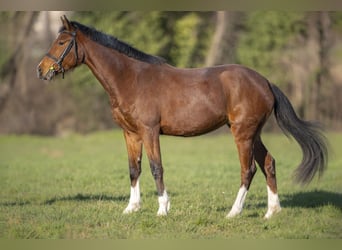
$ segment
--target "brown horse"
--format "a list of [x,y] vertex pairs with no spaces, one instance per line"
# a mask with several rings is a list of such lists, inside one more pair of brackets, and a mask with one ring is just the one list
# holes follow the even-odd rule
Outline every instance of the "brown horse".
[[111,103],[113,118],[123,130],[127,147],[131,187],[129,203],[123,213],[132,213],[140,208],[139,178],[141,171],[142,146],[144,146],[156,184],[159,206],[158,215],[166,215],[170,207],[170,202],[164,184],[159,139],[160,134],[179,136],[194,136],[206,133],[227,124],[231,129],[238,150],[241,167],[241,185],[234,204],[227,217],[233,217],[241,213],[246,195],[256,170],[257,162],[266,179],[268,195],[268,208],[265,218],[269,218],[281,209],[277,192],[275,161],[264,145],[260,136],[262,128],[273,110],[279,125],[286,134],[292,135],[302,148],[303,159],[296,171],[296,180],[302,183],[309,183],[317,172],[322,175],[327,163],[327,148],[325,138],[316,124],[299,119],[286,96],[274,85],[255,71],[239,65],[225,65],[213,67],[193,69],[181,69],[170,66],[161,58],[146,54],[111,36],[76,22],[70,22],[64,15],[61,19],[63,24],[58,36],[47,53],[37,67],[38,78],[50,80],[56,75],[83,64],[87,65],[108,93]]

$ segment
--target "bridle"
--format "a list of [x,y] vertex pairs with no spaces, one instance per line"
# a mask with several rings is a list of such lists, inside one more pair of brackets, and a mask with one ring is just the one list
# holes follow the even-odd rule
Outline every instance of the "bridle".
[[76,31],[71,31],[73,32],[67,31],[61,31],[61,33],[65,33],[71,35],[72,38],[71,39],[68,45],[64,50],[60,56],[58,58],[53,55],[49,54],[51,53],[46,53],[46,56],[53,60],[55,64],[57,64],[59,68],[56,70],[53,65],[51,66],[49,70],[59,71],[59,69],[62,73],[62,77],[64,80],[64,74],[65,70],[62,64],[63,61],[67,55],[71,50],[74,45],[75,51],[75,56],[76,58],[74,66],[76,66],[78,62],[78,53],[76,39]]

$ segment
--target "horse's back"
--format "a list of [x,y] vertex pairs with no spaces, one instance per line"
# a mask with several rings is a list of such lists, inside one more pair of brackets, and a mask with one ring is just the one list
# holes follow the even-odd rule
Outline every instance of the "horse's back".
[[[269,85],[269,83],[267,79],[257,72],[245,66],[236,64],[225,64],[227,65],[222,65],[204,68],[179,70],[178,72],[181,77],[187,76],[193,80],[189,81],[196,84],[192,84],[192,91],[196,91],[198,89],[202,89],[201,92],[208,96],[212,96],[212,99],[223,101],[225,102],[225,107],[233,108],[237,105],[248,104],[254,108],[255,105],[261,106],[265,109],[273,109],[274,97]],[[189,82],[184,82],[180,81],[180,84],[189,85]]]

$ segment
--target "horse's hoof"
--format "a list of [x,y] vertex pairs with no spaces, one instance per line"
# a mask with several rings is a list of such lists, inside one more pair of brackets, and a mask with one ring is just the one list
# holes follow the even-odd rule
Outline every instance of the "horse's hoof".
[[167,216],[168,212],[167,214],[167,211],[163,210],[165,211],[162,211],[158,210],[157,215],[158,216]]
[[123,212],[123,214],[129,214],[135,212],[137,212],[140,208],[140,204],[138,203],[132,203],[134,204],[129,204],[125,209]]
[[226,217],[226,218],[230,219],[235,217],[241,214],[241,211],[235,210],[232,209],[228,214]]
[[159,210],[158,208],[157,216],[166,216],[168,213],[170,209],[170,202],[168,199],[165,205],[165,203],[160,203]]
[[269,219],[275,214],[279,213],[281,211],[281,207],[279,206],[275,206],[270,208],[269,208],[267,212],[264,217],[264,219]]

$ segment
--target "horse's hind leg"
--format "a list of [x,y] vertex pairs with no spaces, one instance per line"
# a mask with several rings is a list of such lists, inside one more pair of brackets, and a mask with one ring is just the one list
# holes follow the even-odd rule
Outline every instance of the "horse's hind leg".
[[226,217],[231,218],[241,213],[242,211],[244,202],[249,188],[252,180],[256,171],[253,152],[253,147],[255,135],[257,131],[257,126],[251,124],[241,123],[236,124],[232,124],[231,129],[233,135],[238,149],[240,163],[241,165],[241,184],[235,201],[230,211]]
[[272,216],[272,215],[280,211],[281,209],[277,191],[276,173],[275,166],[275,161],[262,142],[260,137],[258,137],[255,142],[254,147],[254,151],[255,159],[257,162],[266,178],[268,195],[268,209],[265,215],[266,220]]

